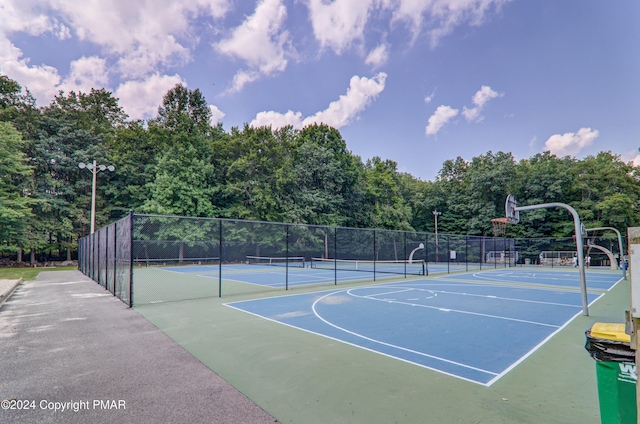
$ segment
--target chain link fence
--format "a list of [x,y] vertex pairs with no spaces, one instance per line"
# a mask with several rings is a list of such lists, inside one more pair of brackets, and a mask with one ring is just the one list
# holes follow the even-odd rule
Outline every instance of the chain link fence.
[[92,234],[81,238],[78,243],[78,266],[80,271],[101,285],[128,305],[133,306],[132,295],[133,281],[131,277],[132,266],[131,257],[131,233],[133,213],[101,229]]
[[[412,278],[434,274],[514,267],[535,266],[554,267],[571,265],[570,257],[575,254],[576,244],[573,238],[519,239],[341,227],[305,225],[226,219],[131,214],[79,240],[79,269],[130,306],[263,292],[313,286],[328,286],[349,283],[368,283],[390,278]],[[616,239],[609,237],[591,237],[586,244],[591,266],[617,268],[620,254]]]

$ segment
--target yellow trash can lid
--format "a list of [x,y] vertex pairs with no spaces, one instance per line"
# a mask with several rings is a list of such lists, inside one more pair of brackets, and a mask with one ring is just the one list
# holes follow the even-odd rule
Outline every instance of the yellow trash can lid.
[[625,333],[625,323],[595,323],[592,327],[590,332],[591,336],[603,339],[619,341],[624,342],[630,342],[631,336]]

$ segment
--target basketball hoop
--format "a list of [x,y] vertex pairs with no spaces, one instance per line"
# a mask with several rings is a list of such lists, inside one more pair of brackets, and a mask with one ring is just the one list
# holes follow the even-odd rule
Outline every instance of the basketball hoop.
[[506,227],[510,222],[508,218],[495,218],[491,220],[491,221],[493,228],[493,235],[496,236],[504,236],[506,232]]

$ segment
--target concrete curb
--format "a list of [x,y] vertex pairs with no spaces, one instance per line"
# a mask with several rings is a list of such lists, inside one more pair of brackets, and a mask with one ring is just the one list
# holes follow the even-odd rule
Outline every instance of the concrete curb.
[[0,308],[6,300],[9,299],[19,284],[20,285],[24,279],[20,278],[17,280],[0,280]]

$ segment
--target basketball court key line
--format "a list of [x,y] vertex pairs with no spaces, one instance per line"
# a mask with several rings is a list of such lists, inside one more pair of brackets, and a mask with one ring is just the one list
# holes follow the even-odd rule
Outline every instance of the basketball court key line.
[[383,302],[419,307],[441,311],[446,312],[451,312],[485,317],[503,320],[518,322],[555,328],[559,326],[550,324],[527,320],[500,316],[499,315],[487,314],[450,308],[446,308],[426,305],[410,303],[402,301],[385,299],[378,299],[370,295],[366,296],[358,295],[351,292],[357,289],[349,289],[341,292],[345,292],[351,296],[358,298],[367,299]]
[[315,316],[326,324],[341,331],[372,342],[410,353],[448,363],[454,365],[495,376],[499,374],[497,373],[468,365],[422,352],[417,351],[385,342],[374,339],[346,329],[330,322],[323,318],[317,311],[316,306],[318,302],[329,296],[345,292],[350,295],[356,297],[363,297],[349,293],[349,290],[341,290],[335,292],[329,293],[319,298],[313,303],[312,308]]

